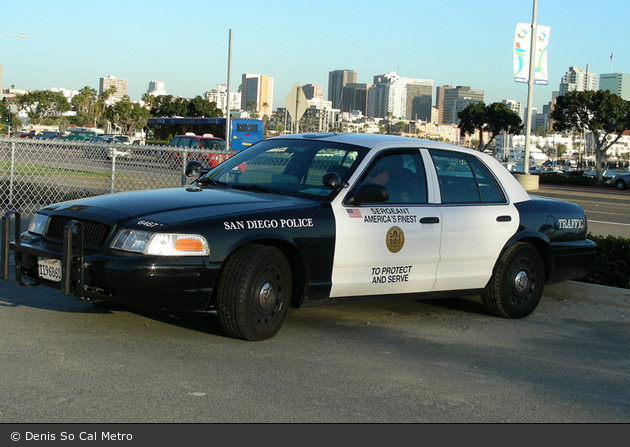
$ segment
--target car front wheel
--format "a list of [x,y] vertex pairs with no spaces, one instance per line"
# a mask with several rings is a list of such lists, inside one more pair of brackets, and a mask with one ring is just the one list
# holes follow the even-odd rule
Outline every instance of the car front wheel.
[[251,341],[258,341],[272,338],[280,329],[288,310],[292,291],[291,269],[288,260],[281,251],[273,247],[251,244],[239,248],[229,257],[219,277],[216,306],[220,324],[228,336]]
[[626,189],[626,185],[624,181],[620,179],[615,182],[615,186],[617,190],[622,191]]
[[542,258],[536,249],[530,244],[519,242],[508,248],[501,256],[495,267],[495,271],[482,296],[482,301],[487,311],[495,315],[508,318],[522,318],[531,314],[537,306],[541,298],[544,286],[544,267]]

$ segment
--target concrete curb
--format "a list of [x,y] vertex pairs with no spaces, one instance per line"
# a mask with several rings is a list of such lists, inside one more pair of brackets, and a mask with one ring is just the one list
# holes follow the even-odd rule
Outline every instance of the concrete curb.
[[544,287],[543,295],[559,299],[590,302],[596,304],[601,304],[610,305],[615,307],[630,308],[630,289],[625,289],[599,285],[575,281],[565,281],[565,282]]

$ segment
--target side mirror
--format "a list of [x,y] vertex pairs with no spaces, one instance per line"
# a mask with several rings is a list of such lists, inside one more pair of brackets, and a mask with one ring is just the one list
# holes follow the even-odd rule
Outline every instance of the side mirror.
[[192,177],[197,178],[200,176],[203,166],[200,162],[196,161],[192,161],[188,162],[185,168],[185,173],[187,177]]
[[329,188],[335,191],[340,189],[343,185],[340,176],[334,172],[330,172],[322,176],[322,183]]
[[360,187],[355,195],[348,198],[346,202],[351,205],[384,203],[390,198],[386,188],[384,186],[375,184],[365,184]]

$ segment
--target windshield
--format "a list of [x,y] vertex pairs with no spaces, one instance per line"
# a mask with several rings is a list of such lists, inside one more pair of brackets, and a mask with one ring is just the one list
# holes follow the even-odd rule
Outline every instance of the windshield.
[[325,199],[332,195],[333,191],[322,183],[322,177],[329,172],[336,172],[344,182],[364,156],[368,149],[347,145],[320,141],[272,139],[263,141],[233,156],[212,170],[198,181],[203,183],[226,186],[242,189],[252,189],[314,199]]
[[201,139],[200,141],[203,148],[214,150],[225,150],[225,143],[223,140],[217,139]]

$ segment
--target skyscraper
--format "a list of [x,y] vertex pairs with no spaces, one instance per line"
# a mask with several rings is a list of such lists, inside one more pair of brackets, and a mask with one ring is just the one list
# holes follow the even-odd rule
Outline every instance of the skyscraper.
[[304,92],[305,97],[306,95],[307,100],[316,99],[323,99],[323,90],[321,86],[314,84],[307,84],[302,87],[303,92]]
[[450,85],[446,85],[442,86],[436,88],[436,99],[435,106],[438,111],[438,123],[442,124],[446,122],[444,119],[444,99],[445,91],[454,88]]
[[431,116],[433,85],[433,79],[400,78],[405,85],[406,91],[406,105],[405,120],[420,120],[425,121],[430,120]]
[[372,118],[381,118],[392,117],[405,120],[406,112],[407,92],[405,83],[396,72],[391,72],[386,74],[374,76],[374,83],[370,88],[368,94],[368,116]]
[[[443,102],[443,108],[442,112],[443,116],[443,124],[458,124],[457,111],[463,105],[472,102],[483,102],[484,98],[484,90],[471,89],[469,86],[458,86],[456,87],[443,90],[444,97]],[[468,101],[461,101],[465,99]]]
[[610,92],[619,96],[625,100],[630,100],[630,74],[613,73],[601,74],[599,80],[599,90],[609,90]]
[[147,93],[151,94],[155,96],[166,95],[166,93],[165,86],[163,81],[157,81],[154,80],[150,81]]
[[99,89],[99,97],[102,97],[103,93],[107,91],[111,87],[115,87],[115,92],[111,95],[109,99],[114,102],[121,100],[123,96],[127,95],[127,79],[116,78],[115,76],[110,75],[104,78],[100,78]]
[[596,73],[590,73],[587,66],[587,70],[583,71],[578,67],[573,66],[569,67],[569,71],[565,73],[561,80],[558,93],[561,95],[571,91],[592,91],[597,90],[598,76]]
[[522,103],[519,102],[514,100],[502,100],[502,103],[506,105],[507,108],[515,113],[523,120],[523,107]]
[[[226,84],[217,84],[217,88],[210,91],[205,92],[203,98],[208,101],[216,103],[216,107],[223,112],[223,116],[227,116],[228,111],[227,107],[228,99],[227,88]],[[237,110],[241,108],[241,94],[237,92],[230,92],[229,97],[229,106],[230,110]]]
[[244,110],[257,110],[263,115],[271,116],[273,108],[273,83],[274,79],[266,75],[250,74],[243,74],[241,86],[241,108]]
[[357,83],[357,73],[351,70],[335,70],[330,72],[329,71],[328,92],[328,100],[332,102],[333,108],[340,109],[346,112],[349,110],[343,110],[341,106],[343,87],[349,83]]
[[361,111],[364,116],[367,116],[368,91],[371,86],[370,84],[358,83],[347,83],[343,88],[341,104],[341,110],[348,112],[355,110]]

